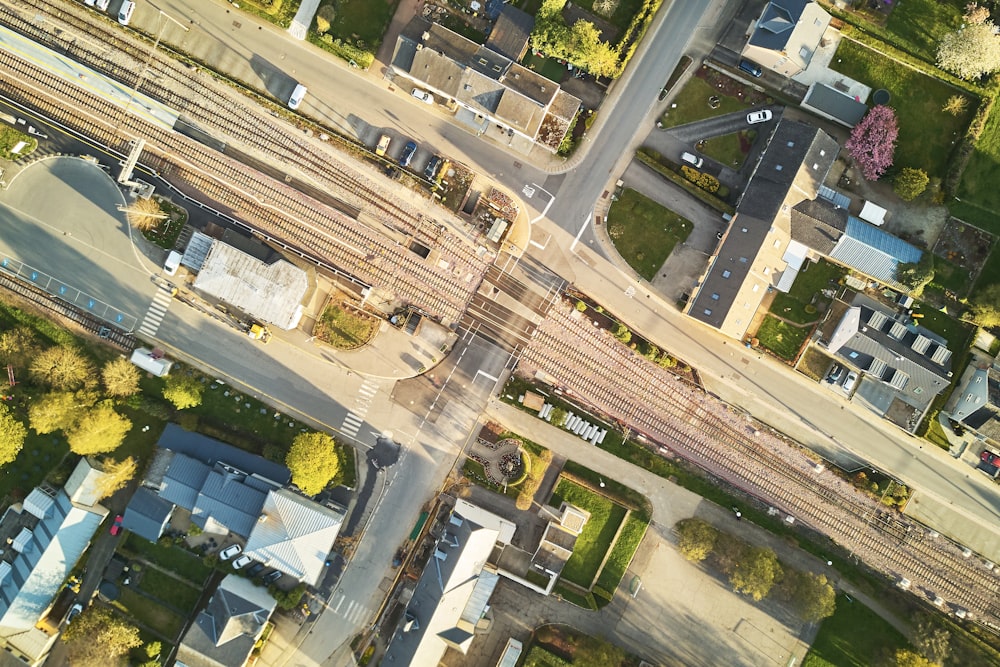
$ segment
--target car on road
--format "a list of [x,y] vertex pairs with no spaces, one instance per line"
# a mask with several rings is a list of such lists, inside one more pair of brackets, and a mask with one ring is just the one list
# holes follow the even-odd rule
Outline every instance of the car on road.
[[747,124],[756,124],[766,122],[772,120],[772,111],[766,109],[752,112],[747,115]]
[[417,144],[413,141],[409,141],[404,147],[399,159],[399,166],[404,168],[408,167],[417,149]]
[[827,376],[827,381],[834,384],[838,382],[841,378],[843,374],[844,368],[842,365],[835,363]]
[[240,556],[232,561],[232,567],[238,570],[243,568],[252,562],[252,559],[247,555],[245,554]]
[[703,159],[689,152],[683,152],[681,155],[681,160],[686,163],[690,164],[696,168],[701,168],[703,164]]
[[388,149],[391,139],[390,135],[382,134],[376,147],[375,152],[377,156],[384,156]]
[[233,557],[242,552],[242,547],[238,544],[234,544],[221,551],[220,555],[220,560],[226,561]]
[[739,69],[757,78],[762,77],[762,69],[759,65],[748,60],[742,59],[738,65]]
[[425,104],[432,105],[434,102],[434,98],[431,93],[415,88],[411,90],[411,96],[425,103]]
[[275,582],[283,576],[283,573],[279,570],[274,570],[263,577],[264,581],[269,584]]
[[110,529],[110,533],[112,536],[116,536],[122,531],[123,516],[119,514],[116,516]]
[[846,394],[850,395],[855,387],[858,379],[858,374],[852,370],[848,374],[844,382],[843,389]]
[[290,96],[288,102],[288,107],[293,110],[297,110],[301,104],[307,92],[307,87],[301,84],[297,84]]
[[83,610],[83,605],[80,603],[75,603],[70,610],[67,616],[66,621],[67,625],[69,625],[75,617],[79,615]]
[[131,19],[135,9],[135,2],[132,0],[123,0],[118,13],[118,21],[121,25],[125,26],[129,25]]

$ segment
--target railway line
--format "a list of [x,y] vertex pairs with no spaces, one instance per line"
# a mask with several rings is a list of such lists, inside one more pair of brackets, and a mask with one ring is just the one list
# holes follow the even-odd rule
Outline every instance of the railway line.
[[966,557],[956,545],[930,537],[924,527],[900,517],[828,471],[820,470],[810,459],[745,418],[636,354],[563,304],[553,309],[521,356],[521,370],[542,369],[586,402],[716,476],[743,489],[834,540],[889,577],[911,580],[916,592],[939,606],[968,611],[975,620],[995,630],[1000,628],[1000,579],[977,558]]

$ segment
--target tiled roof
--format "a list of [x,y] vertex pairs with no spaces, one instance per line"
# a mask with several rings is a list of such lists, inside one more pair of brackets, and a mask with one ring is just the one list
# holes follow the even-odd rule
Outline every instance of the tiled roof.
[[486,42],[485,46],[515,61],[520,59],[526,47],[535,22],[533,16],[511,5],[505,5],[496,21]]
[[923,253],[917,248],[906,242],[850,215],[844,233],[829,255],[834,260],[880,281],[894,285],[898,284],[896,273],[899,263],[918,263]]
[[786,45],[805,7],[811,0],[773,0],[766,5],[754,31],[749,40],[749,44],[763,48],[779,51]]
[[791,238],[824,255],[830,255],[847,226],[848,212],[844,209],[835,207],[822,199],[802,201],[791,209]]
[[256,586],[248,580],[235,574],[229,574],[222,581],[204,610],[200,612],[178,646],[178,663],[193,667],[239,667],[245,664],[255,643],[276,605],[275,600],[262,588]]
[[223,469],[218,463],[207,477],[199,492],[192,515],[192,520],[204,528],[209,518],[236,534],[244,537],[249,535],[255,526],[264,503],[265,493],[244,483],[247,475]]

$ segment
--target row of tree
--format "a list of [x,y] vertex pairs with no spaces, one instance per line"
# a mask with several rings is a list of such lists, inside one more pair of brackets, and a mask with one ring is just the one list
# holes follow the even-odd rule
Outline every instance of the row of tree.
[[680,521],[675,527],[679,540],[679,550],[688,561],[699,562],[708,559],[713,566],[727,576],[735,591],[758,601],[774,593],[775,597],[792,605],[800,617],[807,622],[816,622],[834,614],[836,593],[825,575],[799,571],[782,566],[772,549],[753,546],[734,536],[719,530],[701,519],[690,518]]

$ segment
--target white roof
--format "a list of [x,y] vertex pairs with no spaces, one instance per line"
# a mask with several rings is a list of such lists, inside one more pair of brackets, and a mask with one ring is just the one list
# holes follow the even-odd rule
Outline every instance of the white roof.
[[488,511],[465,500],[457,499],[454,509],[454,513],[480,526],[497,531],[498,535],[496,542],[505,545],[509,545],[517,526],[512,522]]
[[89,462],[85,456],[80,461],[67,481],[64,488],[72,501],[81,505],[89,507],[95,506],[100,500],[100,491],[97,484],[104,475],[103,471],[96,469]]
[[195,289],[221,300],[264,322],[286,330],[296,328],[302,314],[302,302],[308,287],[308,279],[305,271],[284,260],[279,260],[269,265],[238,249],[216,240],[212,246],[193,285]]
[[887,214],[887,210],[869,201],[865,201],[864,205],[859,217],[863,220],[877,226],[882,226],[885,221],[885,215]]

